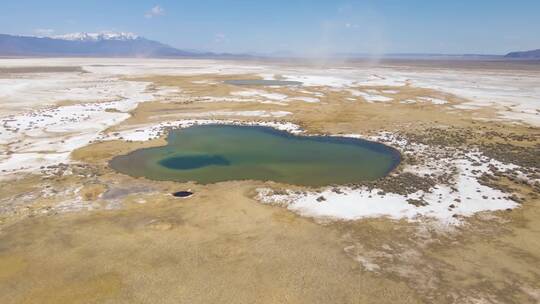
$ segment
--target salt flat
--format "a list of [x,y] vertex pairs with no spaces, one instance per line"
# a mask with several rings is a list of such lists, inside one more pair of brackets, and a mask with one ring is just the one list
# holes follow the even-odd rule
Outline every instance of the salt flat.
[[[540,91],[537,85],[539,74],[538,70],[511,71],[505,70],[461,70],[429,68],[422,67],[417,69],[400,66],[377,66],[356,68],[344,64],[338,68],[323,70],[307,66],[293,67],[268,63],[230,62],[202,60],[145,60],[144,64],[131,59],[4,59],[0,59],[0,66],[10,67],[75,66],[80,67],[91,73],[38,73],[34,75],[25,72],[23,78],[19,75],[2,80],[0,102],[5,105],[21,101],[42,104],[44,98],[48,102],[66,100],[86,100],[91,96],[96,100],[116,97],[119,91],[127,88],[117,88],[113,86],[126,84],[114,81],[119,76],[166,75],[229,74],[258,74],[268,79],[280,74],[289,80],[303,82],[305,86],[349,87],[360,86],[402,86],[406,85],[437,90],[467,100],[459,107],[494,107],[505,118],[525,121],[536,125],[540,124],[537,111]],[[257,94],[252,90],[246,90],[232,95]],[[270,95],[267,99],[284,99],[282,95]]]
[[[534,298],[539,291],[540,270],[529,266],[540,260],[540,248],[536,235],[540,225],[539,179],[540,103],[540,66],[506,65],[495,62],[479,64],[396,62],[337,62],[322,66],[307,62],[294,63],[263,61],[74,58],[30,59],[0,59],[0,183],[4,191],[0,195],[0,241],[7,246],[0,253],[0,266],[25,261],[7,277],[21,288],[13,292],[0,283],[0,293],[17,299],[29,291],[37,290],[24,265],[31,265],[36,273],[52,273],[50,283],[42,291],[74,287],[62,287],[74,273],[81,273],[88,284],[94,273],[105,274],[108,261],[114,260],[110,282],[122,281],[127,286],[114,291],[141,300],[163,287],[159,278],[166,276],[189,292],[205,288],[205,278],[243,285],[217,266],[225,263],[235,268],[235,277],[256,277],[262,272],[266,282],[292,296],[301,289],[296,272],[324,287],[307,296],[315,302],[318,294],[338,290],[347,300],[359,298],[370,287],[369,299],[382,303],[401,301],[407,303],[442,301],[442,294],[451,294],[462,302]],[[268,126],[298,134],[356,137],[384,143],[401,151],[402,165],[381,180],[357,184],[311,188],[265,181],[232,181],[209,185],[153,181],[121,175],[107,165],[112,157],[146,147],[162,145],[169,129],[213,123]],[[277,79],[303,82],[303,86],[233,86],[223,82],[236,79]],[[171,262],[167,267],[143,270],[126,266],[122,259],[146,266],[157,255],[169,255]],[[194,190],[194,196],[180,202],[169,193],[184,189]],[[61,252],[48,266],[43,256],[31,252]],[[463,274],[478,268],[491,270],[476,273],[469,282],[460,279]],[[510,293],[494,291],[490,286],[509,286],[520,285]],[[91,262],[82,267],[79,252],[86,252]],[[230,295],[226,284],[211,286],[225,286],[212,292]],[[130,249],[122,252],[141,252],[128,257],[114,248]],[[27,244],[18,243],[23,235],[33,240]],[[187,283],[183,276],[190,273],[196,279]],[[246,267],[258,263],[264,272]],[[65,234],[69,242],[58,241],[57,236]],[[275,277],[269,269],[275,267],[279,270]],[[182,276],[171,276],[169,268]],[[395,283],[396,276],[407,284]],[[418,284],[430,278],[432,284]],[[199,265],[198,272],[193,272],[193,264]],[[151,246],[140,247],[146,240]]]

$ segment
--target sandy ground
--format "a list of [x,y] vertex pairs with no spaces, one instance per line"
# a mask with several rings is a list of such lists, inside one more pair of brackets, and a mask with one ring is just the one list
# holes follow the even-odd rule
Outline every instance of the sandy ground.
[[[194,60],[76,59],[0,59],[0,303],[217,303],[537,303],[540,299],[540,227],[539,172],[540,156],[539,65],[498,62],[431,62],[334,63],[323,67],[307,63],[241,62]],[[234,181],[210,185],[184,184],[135,179],[115,173],[106,164],[112,157],[144,147],[162,145],[168,128],[215,122],[239,124],[264,124],[294,132],[361,137],[383,142],[400,150],[405,160],[387,179],[356,185],[337,185],[316,189],[259,181]],[[233,86],[222,83],[228,79],[284,79],[304,82],[300,87]],[[185,199],[174,198],[169,193],[190,188],[196,195]]]

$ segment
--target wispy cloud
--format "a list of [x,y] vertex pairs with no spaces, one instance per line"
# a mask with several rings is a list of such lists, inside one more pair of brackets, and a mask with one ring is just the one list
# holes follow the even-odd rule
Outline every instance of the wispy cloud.
[[214,38],[214,42],[217,43],[223,43],[227,41],[227,36],[225,34],[221,33],[216,33],[218,34],[215,34]]
[[153,7],[148,11],[146,12],[144,16],[149,19],[152,18],[164,15],[165,14],[165,10],[159,5],[157,5]]
[[54,29],[48,29],[40,28],[38,29],[34,29],[34,33],[38,36],[43,36],[45,37],[53,35],[55,31]]

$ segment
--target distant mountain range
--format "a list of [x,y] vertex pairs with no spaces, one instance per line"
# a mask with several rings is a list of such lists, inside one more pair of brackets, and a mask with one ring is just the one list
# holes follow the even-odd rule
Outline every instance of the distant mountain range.
[[[257,53],[249,54],[238,54],[203,52],[195,50],[181,50],[162,43],[144,38],[130,32],[112,32],[86,33],[82,32],[46,37],[20,36],[0,34],[0,56],[31,56],[54,57],[137,57],[163,58],[178,57],[217,58],[299,58],[303,56],[286,51],[264,54]],[[450,58],[477,59],[495,59],[499,58],[518,59],[540,59],[540,50],[517,52],[511,52],[504,56],[490,55],[473,55],[415,54],[386,54],[379,56],[383,58],[417,58],[446,59]],[[345,53],[331,55],[330,57],[351,59],[372,57],[372,55]]]
[[50,38],[63,40],[76,41],[90,41],[111,40],[116,40],[123,41],[136,40],[142,38],[137,35],[133,33],[127,32],[108,32],[92,33],[80,32],[78,33],[73,33],[61,35],[57,35],[49,37]]
[[511,52],[506,55],[505,54],[505,58],[526,59],[540,59],[540,49],[535,50],[526,51],[518,52]]
[[225,54],[180,50],[159,42],[147,39],[131,33],[119,32],[102,32],[100,33],[75,33],[63,35],[47,37],[17,36],[12,35],[0,34],[0,56],[43,56],[64,57],[71,56],[94,57],[204,57],[238,57],[241,55]]

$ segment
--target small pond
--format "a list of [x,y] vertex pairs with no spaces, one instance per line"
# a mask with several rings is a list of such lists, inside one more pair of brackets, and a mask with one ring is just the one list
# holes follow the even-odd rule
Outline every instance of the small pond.
[[137,177],[144,177],[155,180],[166,180],[183,182],[194,181],[204,184],[232,180],[268,180],[299,185],[316,186],[351,183],[377,179],[386,175],[400,163],[400,155],[398,151],[385,145],[360,139],[320,136],[299,136],[267,127],[219,125],[205,125],[170,131],[167,146],[141,149],[128,154],[113,158],[110,163],[112,168],[122,173]]
[[249,79],[240,79],[238,80],[228,80],[224,81],[224,83],[233,85],[242,86],[298,86],[302,85],[302,82],[296,81],[275,80],[271,80]]

